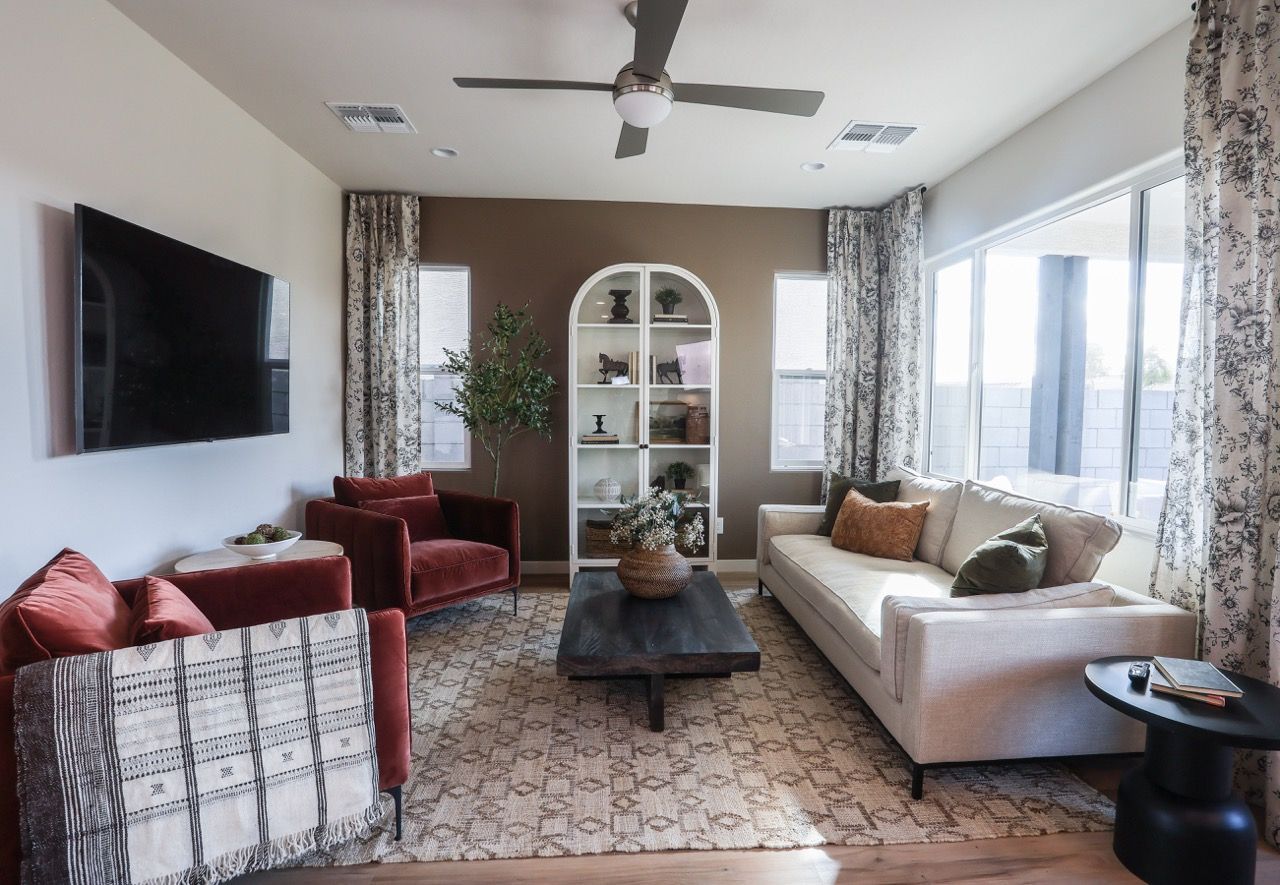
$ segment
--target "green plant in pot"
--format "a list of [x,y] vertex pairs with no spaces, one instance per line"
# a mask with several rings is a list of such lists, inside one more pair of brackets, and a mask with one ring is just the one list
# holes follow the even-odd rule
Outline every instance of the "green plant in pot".
[[622,498],[623,507],[613,519],[610,537],[613,544],[620,546],[630,545],[619,561],[617,572],[620,582],[629,593],[640,598],[659,599],[674,596],[688,585],[692,577],[692,566],[677,550],[677,545],[685,549],[698,549],[705,541],[705,526],[701,514],[688,517],[680,497],[670,492],[650,490],[633,499]]
[[693,466],[685,462],[678,461],[669,465],[666,470],[666,475],[672,480],[674,488],[678,490],[685,489],[687,480],[696,473]]
[[437,405],[440,409],[461,418],[468,432],[479,441],[494,462],[493,495],[498,493],[503,449],[512,439],[530,431],[549,439],[551,427],[550,401],[555,392],[556,382],[541,364],[551,350],[542,334],[535,328],[526,307],[515,311],[500,302],[486,325],[487,337],[461,351],[446,350],[441,372],[457,376],[454,401]]
[[662,313],[668,315],[673,313],[675,306],[683,301],[683,295],[676,289],[669,287],[665,287],[658,290],[655,295],[655,299],[662,308]]

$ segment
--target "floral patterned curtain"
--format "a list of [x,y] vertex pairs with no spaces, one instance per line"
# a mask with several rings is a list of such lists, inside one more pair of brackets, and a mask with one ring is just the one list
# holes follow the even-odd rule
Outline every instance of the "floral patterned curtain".
[[922,188],[916,188],[878,210],[836,209],[829,212],[827,251],[828,280],[827,367],[824,492],[831,472],[873,480],[895,465],[915,467],[920,460],[921,434],[920,398],[923,312],[922,224]]
[[420,469],[420,421],[418,295],[419,233],[419,197],[410,195],[355,195],[349,195],[346,228],[346,278],[345,471],[347,475],[381,477],[412,473]]
[[[1274,127],[1280,123],[1280,13],[1274,5],[1248,0],[1200,0],[1187,62],[1184,133],[1187,179],[1186,266],[1168,487],[1158,530],[1152,594],[1199,614],[1202,657],[1218,665],[1280,685],[1280,599],[1277,595],[1277,550],[1280,545],[1280,279],[1277,256],[1280,239],[1280,151]],[[1267,840],[1280,843],[1280,754],[1239,753],[1238,782],[1250,801],[1267,803]]]

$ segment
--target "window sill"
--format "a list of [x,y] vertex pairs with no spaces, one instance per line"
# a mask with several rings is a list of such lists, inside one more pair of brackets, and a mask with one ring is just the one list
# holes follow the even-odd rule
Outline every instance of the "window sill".
[[437,465],[425,463],[420,463],[421,470],[436,472],[466,472],[471,470],[470,465]]
[[823,468],[820,466],[799,466],[771,465],[770,472],[775,473],[821,473]]

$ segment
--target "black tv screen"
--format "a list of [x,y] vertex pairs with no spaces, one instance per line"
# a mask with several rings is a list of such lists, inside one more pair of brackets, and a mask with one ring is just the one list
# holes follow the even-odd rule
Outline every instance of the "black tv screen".
[[283,433],[289,430],[289,286],[282,280],[85,206],[75,206],[76,371],[77,449],[82,452]]

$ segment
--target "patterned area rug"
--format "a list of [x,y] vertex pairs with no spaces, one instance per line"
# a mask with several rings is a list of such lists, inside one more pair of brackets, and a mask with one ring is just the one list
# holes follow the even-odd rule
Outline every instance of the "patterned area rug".
[[773,598],[738,589],[729,593],[762,651],[762,670],[725,679],[677,679],[666,682],[666,732],[648,731],[645,686],[641,680],[571,681],[555,674],[555,657],[568,594],[539,593],[522,596],[519,616],[512,616],[510,597],[486,599],[420,618],[410,625],[409,661],[414,723],[413,770],[405,791],[404,839],[396,844],[389,824],[348,847],[307,861],[314,864],[453,860],[668,850],[939,842],[1110,829],[1112,803],[1057,764],[1038,763],[950,768],[928,773],[924,799],[911,801],[905,755]]

